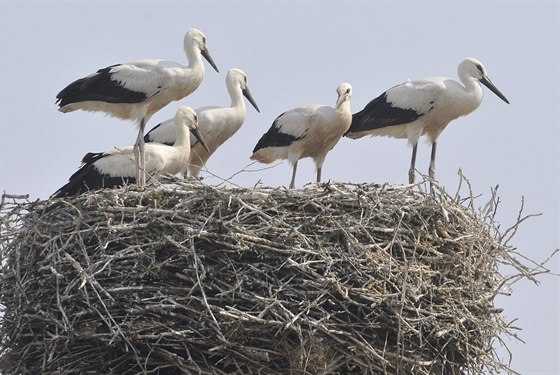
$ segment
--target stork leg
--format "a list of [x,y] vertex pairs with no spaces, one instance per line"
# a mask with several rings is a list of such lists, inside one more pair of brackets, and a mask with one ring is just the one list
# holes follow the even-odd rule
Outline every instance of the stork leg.
[[292,177],[289,187],[291,189],[293,189],[295,186],[295,179],[297,168],[298,161],[297,160],[294,164],[293,168]]
[[140,186],[144,186],[146,183],[146,179],[145,158],[145,143],[142,135],[141,140],[139,147],[140,155]]
[[430,161],[429,169],[430,187],[431,192],[433,193],[433,184],[435,181],[435,163],[436,151],[437,143],[435,140],[432,144],[431,156]]
[[414,183],[415,177],[415,166],[417,150],[417,142],[416,142],[413,147],[412,154],[411,163],[409,171],[409,183],[412,184]]
[[146,182],[145,169],[145,160],[144,145],[145,147],[144,136],[145,120],[143,117],[140,122],[140,127],[136,142],[133,148],[133,152],[135,157],[136,165],[136,181],[138,186],[144,186]]
[[319,183],[321,182],[321,175],[322,167],[318,167],[317,170],[317,178],[316,182]]
[[140,177],[140,170],[139,166],[140,162],[140,153],[139,148],[138,139],[137,139],[133,147],[133,152],[135,160],[136,172],[136,181],[137,185],[139,185]]

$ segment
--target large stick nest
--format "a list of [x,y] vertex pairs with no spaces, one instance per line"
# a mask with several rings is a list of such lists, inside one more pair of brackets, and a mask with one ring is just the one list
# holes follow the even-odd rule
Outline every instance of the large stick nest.
[[7,374],[136,374],[222,373],[263,374],[489,374],[507,367],[498,360],[492,344],[508,329],[493,301],[505,281],[498,271],[499,262],[516,265],[492,219],[492,209],[483,214],[440,191],[434,196],[406,187],[328,184],[301,190],[215,188],[198,182],[176,182],[140,191],[130,188],[92,192],[72,199],[3,203],[1,252],[0,293],[4,316],[0,332],[0,372]]

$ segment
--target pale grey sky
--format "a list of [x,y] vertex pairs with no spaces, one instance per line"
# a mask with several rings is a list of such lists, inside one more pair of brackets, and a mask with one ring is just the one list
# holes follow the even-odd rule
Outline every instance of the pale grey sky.
[[[194,26],[206,34],[210,52],[221,72],[216,74],[206,63],[206,77],[197,91],[186,99],[173,103],[154,115],[147,129],[173,116],[178,106],[230,105],[224,81],[228,68],[239,67],[247,73],[251,91],[261,110],[260,115],[250,107],[244,127],[211,158],[207,166],[211,173],[227,178],[248,165],[252,149],[279,113],[304,104],[335,104],[337,83],[345,81],[353,85],[352,112],[356,111],[385,90],[408,79],[442,75],[456,79],[456,67],[465,56],[480,59],[494,82],[512,104],[507,105],[484,87],[485,98],[477,111],[450,124],[438,141],[437,178],[450,191],[457,189],[459,167],[470,180],[481,206],[489,199],[490,188],[498,184],[501,206],[497,218],[505,229],[514,222],[523,195],[527,213],[544,213],[524,223],[513,242],[522,254],[539,261],[545,259],[559,244],[559,1],[386,2],[272,2],[104,1],[94,2],[1,0],[0,190],[15,194],[29,193],[32,198],[46,198],[67,181],[85,153],[133,144],[137,130],[130,122],[110,118],[98,113],[75,112],[64,114],[58,112],[54,96],[70,82],[112,64],[148,58],[158,58],[187,63],[182,47],[184,32]],[[526,344],[508,341],[513,357],[513,368],[523,374],[559,374],[559,279],[543,275],[539,288],[526,280],[514,285],[512,296],[497,300],[508,320],[519,319],[514,323]],[[323,180],[406,184],[411,150],[404,139],[364,138],[357,140],[342,139],[327,158],[323,168]],[[270,170],[239,173],[231,182],[248,188],[260,182],[270,187],[289,184],[291,167],[285,162]],[[299,163],[297,187],[314,180],[315,170],[310,158]],[[416,168],[427,174],[430,146],[420,143]],[[218,184],[220,180],[204,172],[208,184]],[[558,257],[549,265],[558,273]],[[260,164],[248,168],[259,170]]]

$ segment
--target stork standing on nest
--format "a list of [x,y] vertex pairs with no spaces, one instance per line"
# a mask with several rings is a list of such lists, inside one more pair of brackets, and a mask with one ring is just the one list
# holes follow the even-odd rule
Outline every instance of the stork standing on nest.
[[205,58],[217,72],[218,70],[208,51],[205,34],[196,29],[189,29],[184,38],[184,49],[189,62],[187,67],[174,62],[158,60],[143,60],[122,64],[116,64],[100,70],[86,77],[76,80],[61,91],[56,97],[60,112],[71,112],[79,109],[89,111],[101,111],[122,119],[137,120],[139,130],[134,149],[134,155],[137,163],[136,180],[141,187],[145,182],[144,133],[145,126],[153,114],[161,109],[171,102],[182,99],[196,90],[199,86],[203,79],[205,71],[201,56]]
[[[226,86],[231,99],[231,107],[205,107],[196,109],[198,116],[198,128],[208,145],[208,149],[204,148],[199,141],[191,138],[191,151],[190,158],[182,172],[185,176],[187,168],[191,176],[198,177],[200,171],[215,151],[238,131],[246,119],[247,112],[243,96],[247,99],[258,112],[260,111],[250,92],[247,81],[247,76],[241,69],[231,68],[226,77]],[[167,144],[173,144],[176,137],[172,118],[157,125],[146,134],[144,138],[145,142],[157,142]]]
[[260,139],[254,149],[250,159],[269,164],[279,159],[288,159],[293,166],[292,177],[289,188],[294,188],[298,161],[303,158],[310,157],[314,160],[317,170],[317,182],[321,181],[322,166],[327,154],[336,144],[350,126],[352,117],[350,107],[350,101],[352,93],[352,86],[347,83],[340,83],[337,88],[338,97],[335,108],[322,105],[310,105],[299,107],[283,113],[275,119],[270,129]]
[[[134,146],[121,149],[115,149],[107,152],[86,154],[82,161],[82,166],[70,177],[69,182],[53,194],[53,198],[76,195],[91,190],[121,186],[126,183],[136,183],[135,175],[136,167],[134,156]],[[178,109],[174,119],[174,123],[176,134],[176,141],[172,146],[156,143],[147,144],[145,150],[146,161],[145,165],[146,171],[149,175],[168,174],[174,175],[181,170],[189,158],[191,150],[190,132],[198,138],[203,147],[207,146],[197,127],[197,114],[191,107],[183,106]]]
[[433,77],[409,81],[388,90],[368,103],[363,110],[354,114],[351,126],[346,136],[353,139],[357,139],[367,135],[372,136],[386,136],[398,138],[407,138],[413,148],[411,163],[409,171],[409,183],[413,184],[415,177],[415,163],[419,136],[426,135],[432,144],[429,172],[431,183],[435,180],[435,163],[437,139],[441,133],[451,121],[474,111],[481,103],[483,96],[481,82],[501,99],[509,104],[505,96],[501,93],[490,79],[485,68],[480,61],[473,58],[467,58],[458,65],[458,75],[462,83],[445,77]]

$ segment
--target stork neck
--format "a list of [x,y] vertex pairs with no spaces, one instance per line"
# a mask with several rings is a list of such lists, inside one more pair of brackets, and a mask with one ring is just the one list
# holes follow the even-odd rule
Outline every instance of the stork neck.
[[342,113],[350,113],[351,111],[350,104],[350,100],[346,99],[341,103],[338,104],[336,108],[336,111]]
[[176,123],[175,126],[176,136],[176,140],[174,144],[174,148],[175,147],[181,148],[186,146],[190,146],[190,132],[186,125],[182,123]]
[[469,101],[472,107],[471,111],[477,108],[480,104],[482,100],[483,96],[483,91],[481,85],[479,81],[471,77],[465,79],[461,78],[461,80],[465,86],[466,94],[470,99]]
[[245,104],[242,91],[240,87],[236,86],[235,88],[230,89],[228,88],[231,100],[231,107],[237,109],[244,111],[245,111]]
[[185,50],[189,63],[188,67],[193,70],[196,71],[200,71],[204,74],[204,64],[202,60],[202,56],[200,51],[199,49],[192,46],[185,48]]
[[481,85],[479,81],[473,77],[465,73],[460,71],[459,76],[460,80],[465,87],[466,93],[470,96],[474,96],[479,102],[482,98],[483,92]]

